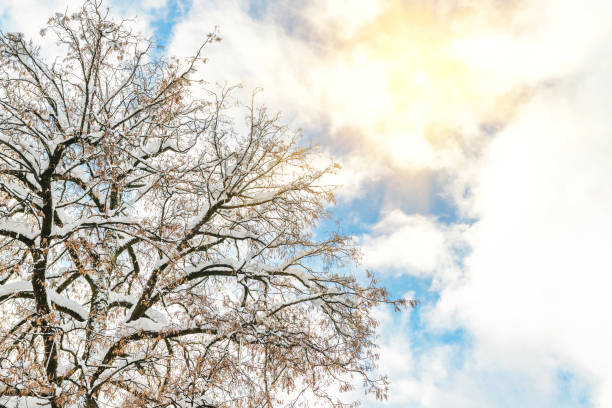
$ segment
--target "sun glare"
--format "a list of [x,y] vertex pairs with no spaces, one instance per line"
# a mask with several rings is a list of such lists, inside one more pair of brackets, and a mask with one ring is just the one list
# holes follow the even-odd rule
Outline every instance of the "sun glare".
[[345,44],[338,60],[338,74],[330,85],[334,94],[352,95],[360,92],[361,96],[337,101],[350,121],[359,125],[371,145],[384,149],[382,153],[392,160],[393,165],[399,167],[427,166],[438,167],[443,149],[453,143],[452,134],[444,129],[461,129],[466,118],[490,110],[496,99],[491,97],[488,85],[489,80],[487,72],[478,68],[482,56],[477,52],[463,48],[454,47],[458,38],[470,34],[464,27],[460,30],[454,29],[452,23],[437,16],[431,7],[397,5],[379,16]]

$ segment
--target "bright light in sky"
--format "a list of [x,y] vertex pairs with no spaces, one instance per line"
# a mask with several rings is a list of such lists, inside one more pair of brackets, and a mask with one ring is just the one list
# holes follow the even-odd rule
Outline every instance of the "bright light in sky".
[[[236,0],[164,1],[137,1],[128,11],[115,0],[116,12],[140,15],[141,28],[166,35],[167,53],[188,56],[216,25],[224,41],[207,49],[208,65],[200,74],[209,81],[244,82],[246,91],[260,85],[266,89],[260,99],[296,128],[300,128],[345,166],[337,181],[345,184],[335,214],[364,248],[364,266],[376,271],[397,296],[417,296],[423,304],[402,317],[381,309],[381,371],[389,372],[392,386],[388,407],[612,407],[612,317],[610,234],[612,230],[612,98],[611,4],[602,0],[481,0],[312,0],[288,2]],[[13,1],[0,3],[1,25],[35,34],[49,13],[64,8],[65,2]],[[362,406],[377,407],[376,402],[365,400]]]
[[[438,148],[445,138],[453,136],[439,129],[449,123],[459,123],[463,117],[478,114],[494,101],[483,82],[487,80],[487,75],[477,74],[466,59],[470,55],[453,52],[450,46],[452,37],[450,21],[438,21],[432,8],[418,4],[394,4],[367,22],[353,34],[339,39],[336,53],[331,59],[336,69],[342,72],[326,88],[326,94],[332,99],[350,96],[344,104],[335,104],[333,116],[336,122],[358,124],[370,144],[383,148],[382,154],[392,160],[394,166],[400,168],[441,166]],[[438,146],[429,139],[433,132],[437,132],[436,139]]]

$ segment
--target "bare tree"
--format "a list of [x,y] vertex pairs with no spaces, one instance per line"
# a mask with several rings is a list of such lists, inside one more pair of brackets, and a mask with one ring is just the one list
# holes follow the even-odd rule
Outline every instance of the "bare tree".
[[[319,240],[313,232],[334,194],[321,178],[335,167],[314,168],[315,148],[299,146],[297,136],[253,103],[244,107],[244,124],[230,119],[231,89],[206,90],[208,86],[189,79],[202,60],[201,51],[186,61],[152,58],[152,43],[131,32],[126,22],[114,22],[97,1],[89,1],[74,15],[57,14],[48,21],[47,34],[55,36],[63,54],[50,63],[20,34],[0,33],[0,405],[26,399],[46,406],[203,407],[300,405],[313,398],[329,405],[341,405],[335,392],[350,389],[353,376],[362,377],[366,390],[384,398],[387,381],[374,373],[376,359],[372,308],[382,303],[404,304],[393,300],[368,277],[363,283],[336,268],[357,256],[349,238],[335,234]],[[204,43],[218,40],[212,33]]]

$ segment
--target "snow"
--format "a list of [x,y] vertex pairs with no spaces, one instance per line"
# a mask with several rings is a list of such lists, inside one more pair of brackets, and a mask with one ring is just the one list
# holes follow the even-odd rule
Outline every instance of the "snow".
[[95,140],[95,139],[99,139],[103,137],[104,136],[104,132],[102,131],[96,131],[98,132],[93,132],[89,133],[88,137]]
[[75,301],[68,298],[59,294],[53,290],[48,290],[48,296],[49,300],[57,305],[66,309],[70,310],[76,314],[83,320],[88,320],[88,312],[85,308]]
[[229,238],[240,240],[247,239],[247,238],[256,239],[260,237],[257,235],[251,234],[247,231],[246,230],[242,231],[237,231],[233,229],[231,230],[228,228],[223,228],[217,232],[218,235]]
[[153,154],[157,152],[159,150],[160,146],[160,141],[158,140],[149,140],[148,144],[144,146],[142,146],[142,150],[147,154]]
[[[127,303],[132,305],[132,308],[128,311],[127,316],[131,315],[131,311],[138,301],[138,297],[133,295],[125,295],[114,292],[110,292],[108,298],[108,303]],[[155,309],[151,308],[146,311],[144,319],[151,320],[158,323],[162,325],[167,325],[168,321],[166,315],[162,312]],[[141,319],[139,319],[127,324],[129,325]],[[138,326],[142,323],[137,323]]]
[[134,191],[133,198],[132,198],[124,203],[123,207],[125,208],[129,208],[134,206],[142,197],[146,195],[149,190],[160,180],[158,179],[153,179],[153,180],[149,182],[149,183],[142,187],[141,187]]
[[286,270],[287,273],[289,273],[297,278],[305,285],[310,288],[314,287],[312,282],[315,278],[315,276],[311,273],[307,271],[295,268],[291,268]]
[[75,222],[69,223],[60,228],[54,225],[53,230],[53,235],[61,237],[66,236],[75,231],[81,229],[85,225],[92,226],[94,225],[99,226],[117,224],[137,225],[140,221],[138,218],[134,217],[119,216],[106,218],[98,216],[93,217],[77,219]]
[[0,406],[3,406],[7,408],[46,408],[51,407],[50,401],[45,399],[34,397],[8,397],[4,398],[0,398]]
[[[88,320],[88,313],[86,309],[76,302],[66,297],[59,294],[50,288],[47,292],[49,301],[54,303],[59,306],[72,311],[84,320]],[[27,281],[13,281],[1,286],[0,287],[0,297],[10,295],[21,292],[32,292],[33,290],[31,282]]]
[[110,292],[108,298],[108,302],[111,303],[119,303],[126,302],[132,304],[133,304],[137,303],[138,299],[138,297],[133,295],[126,295],[114,292]]
[[168,256],[164,254],[161,259],[159,259],[153,264],[152,269],[154,271],[168,263],[170,260]]
[[72,176],[79,179],[83,181],[86,181],[91,178],[87,170],[83,168],[80,166],[71,169],[70,172]]
[[167,326],[162,323],[156,322],[148,318],[140,318],[127,323],[126,322],[126,326],[137,331],[146,331],[157,332],[162,330]]
[[165,314],[155,309],[151,308],[151,309],[147,310],[146,315],[154,321],[164,326],[168,324],[168,321]]
[[203,206],[199,211],[199,212],[198,216],[194,217],[192,221],[186,225],[186,230],[189,231],[193,230],[195,227],[201,224],[204,218],[208,212],[210,208],[209,206]]
[[1,286],[0,287],[0,297],[13,294],[19,292],[32,292],[32,284],[27,281],[13,281]]
[[31,183],[31,184],[35,186],[39,185],[37,180],[36,179],[33,174],[28,172],[25,175],[26,180]]
[[[33,195],[31,191],[23,186],[22,182],[14,179],[6,179],[1,182],[4,190],[10,191],[10,195],[12,199],[27,200],[32,201],[38,204],[42,204],[42,200],[37,195]],[[34,177],[30,176],[30,179],[34,179]],[[29,172],[28,175],[31,175]],[[34,184],[36,185],[36,181]]]
[[262,203],[267,202],[273,199],[278,195],[278,191],[266,191],[253,196],[252,200],[257,203]]

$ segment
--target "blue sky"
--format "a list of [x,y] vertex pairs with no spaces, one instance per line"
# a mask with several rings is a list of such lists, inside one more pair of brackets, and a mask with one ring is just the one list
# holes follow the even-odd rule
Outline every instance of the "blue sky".
[[[402,314],[380,309],[381,371],[388,373],[393,384],[388,402],[362,401],[364,407],[612,407],[612,334],[609,245],[612,222],[612,155],[610,105],[612,54],[609,23],[612,8],[604,1],[534,0],[503,2],[370,0],[275,2],[260,0],[145,0],[131,4],[112,2],[117,13],[139,16],[138,25],[165,46],[165,52],[186,57],[217,25],[223,41],[207,49],[208,69],[201,75],[213,82],[245,83],[245,91],[262,85],[261,102],[283,113],[283,119],[318,144],[344,168],[331,182],[343,185],[332,214],[363,248],[363,266],[373,270],[395,296],[410,296],[422,301],[415,310]],[[0,4],[1,25],[35,33],[50,11],[65,8],[65,1]]]

